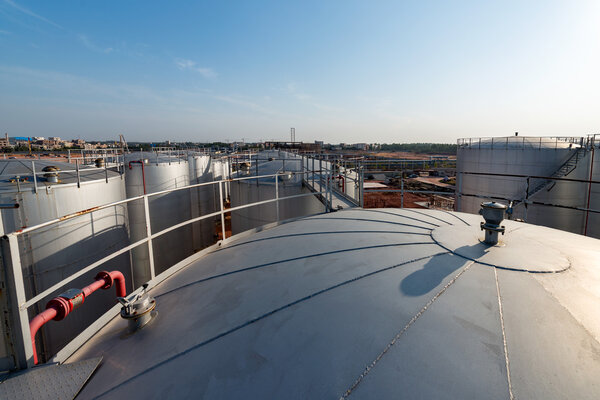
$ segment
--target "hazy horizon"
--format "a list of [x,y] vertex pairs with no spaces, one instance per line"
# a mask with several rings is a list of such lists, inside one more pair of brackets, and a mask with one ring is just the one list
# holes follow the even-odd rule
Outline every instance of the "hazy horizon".
[[288,140],[290,127],[295,127],[297,141],[323,140],[327,143],[454,143],[461,137],[524,135],[577,136],[600,132],[600,77],[600,1],[557,1],[366,2],[350,1],[157,3],[141,1],[84,3],[0,0],[0,133],[15,136],[55,136],[93,140],[117,140],[120,133],[129,141],[233,141]]

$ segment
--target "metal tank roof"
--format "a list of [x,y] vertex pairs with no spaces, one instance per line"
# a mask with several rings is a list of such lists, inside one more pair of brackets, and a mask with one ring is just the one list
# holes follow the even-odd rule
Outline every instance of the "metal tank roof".
[[197,260],[149,292],[156,299],[158,316],[137,333],[128,334],[126,320],[116,317],[69,359],[70,363],[102,356],[103,362],[80,393],[79,398],[472,398],[500,399],[515,398],[599,398],[600,390],[600,240],[513,221],[503,221],[506,231],[495,247],[482,243],[481,216],[430,210],[394,209],[352,209],[307,217],[226,241],[219,249]]
[[[76,165],[63,162],[59,162],[50,160],[32,160],[39,186],[46,184],[50,185],[71,184],[76,184],[77,180]],[[0,192],[10,192],[19,190],[18,189],[15,177],[19,176],[21,180],[19,184],[22,191],[24,188],[33,189],[33,172],[31,160],[0,160]],[[99,180],[105,180],[107,175],[111,178],[121,174],[113,168],[101,169],[86,165],[79,165],[80,182],[89,182]],[[54,166],[59,168],[58,175],[59,183],[46,182],[43,169],[50,166]],[[72,172],[62,172],[64,171],[74,171]]]

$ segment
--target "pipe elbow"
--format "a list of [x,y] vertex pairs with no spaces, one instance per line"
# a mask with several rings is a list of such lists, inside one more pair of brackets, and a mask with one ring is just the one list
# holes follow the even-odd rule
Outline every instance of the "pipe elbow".
[[123,274],[119,271],[114,270],[110,272],[106,271],[102,271],[97,274],[95,280],[104,280],[105,283],[102,289],[108,289],[112,287],[113,283],[116,283],[116,293],[117,297],[126,297],[126,292],[125,279]]
[[112,278],[116,283],[116,289],[117,297],[126,297],[127,294],[124,275],[119,271],[114,270],[116,271],[111,271],[110,274]]

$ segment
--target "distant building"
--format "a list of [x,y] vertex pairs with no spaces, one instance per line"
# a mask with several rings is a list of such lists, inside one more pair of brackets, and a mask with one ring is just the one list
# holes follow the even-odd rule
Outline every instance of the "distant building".
[[368,144],[364,143],[358,143],[353,145],[354,148],[360,150],[368,150],[369,146]]
[[0,138],[0,148],[12,148],[12,146],[10,144],[9,138],[8,137],[8,133],[5,133],[5,137],[4,138]]

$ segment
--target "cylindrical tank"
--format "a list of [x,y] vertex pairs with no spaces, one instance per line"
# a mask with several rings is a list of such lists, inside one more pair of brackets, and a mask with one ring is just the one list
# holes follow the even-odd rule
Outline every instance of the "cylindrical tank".
[[[278,193],[280,198],[310,192],[302,184],[302,177],[298,175],[289,175],[284,172],[301,172],[302,158],[296,155],[281,151],[264,151],[257,154],[258,168],[258,175],[265,175],[274,174],[278,172],[283,173],[278,178]],[[257,184],[257,180],[247,180],[232,182],[231,189],[231,203],[232,207],[276,198],[275,177],[261,178]],[[277,221],[277,211],[276,202],[242,209],[233,212],[231,217],[232,229],[232,235],[273,222]],[[323,211],[323,205],[313,195],[299,198],[279,201],[279,220],[283,220],[296,217],[318,213]],[[249,171],[250,175],[256,175],[256,164],[254,161]]]
[[[528,186],[527,178],[490,175],[473,175],[469,172],[499,174],[556,177],[575,179],[589,179],[592,166],[592,158],[598,158],[594,154],[593,146],[589,138],[568,138],[516,137],[480,139],[459,139],[457,154],[457,189],[461,194],[457,199],[457,211],[476,213],[483,199],[472,195],[488,197],[492,199],[509,199],[517,202],[513,214],[513,218],[520,218],[534,224],[542,225],[581,234],[585,233],[586,217],[588,221],[587,235],[591,235],[594,229],[590,229],[590,218],[594,220],[590,213],[562,207],[554,207],[536,204],[525,205],[525,199],[533,202],[583,208],[587,206],[589,184],[580,182],[554,181],[530,178]],[[598,195],[593,193],[596,185],[592,185],[591,199],[597,201]]]
[[[133,197],[165,190],[183,187],[190,185],[188,158],[180,155],[149,152],[139,152],[125,155],[125,181],[127,197]],[[192,199],[189,188],[169,193],[149,197],[150,225],[153,234],[178,223],[183,222],[192,218]],[[154,267],[156,275],[193,253],[194,245],[190,240],[192,229],[190,224],[153,239],[153,251]],[[146,222],[144,204],[142,200],[136,200],[128,203],[131,243],[135,242],[146,237]],[[137,287],[151,279],[148,246],[142,245],[132,250],[134,285]]]
[[[77,173],[60,171],[76,170],[76,165],[53,161],[35,160],[33,164],[36,174],[37,194],[35,190],[31,160],[0,160],[0,203],[20,204],[18,209],[2,209],[0,226],[4,233],[9,233],[24,227],[32,226],[73,213],[125,199],[125,187],[121,173],[113,169],[93,170],[81,165],[78,184]],[[34,296],[90,264],[128,245],[127,209],[124,204],[88,213],[20,236],[19,241],[27,298]],[[71,339],[84,327],[88,325],[115,302],[114,294],[102,291],[86,301],[86,312],[75,313],[69,316],[70,324],[48,324],[37,342],[41,356],[52,354]],[[124,254],[70,283],[65,289],[73,287],[80,288],[90,283],[97,272],[102,269],[117,269],[124,273],[126,280],[130,284],[130,263],[128,254]],[[40,311],[54,294],[29,309],[31,318]]]
[[[192,197],[192,217],[194,218],[216,212],[217,210],[214,193],[216,185],[204,185],[191,190],[190,194]],[[211,167],[211,156],[203,154],[189,154],[188,160],[190,171],[190,184],[199,184],[213,181],[213,173]],[[195,252],[215,243],[215,217],[208,218],[192,225],[194,248]]]

